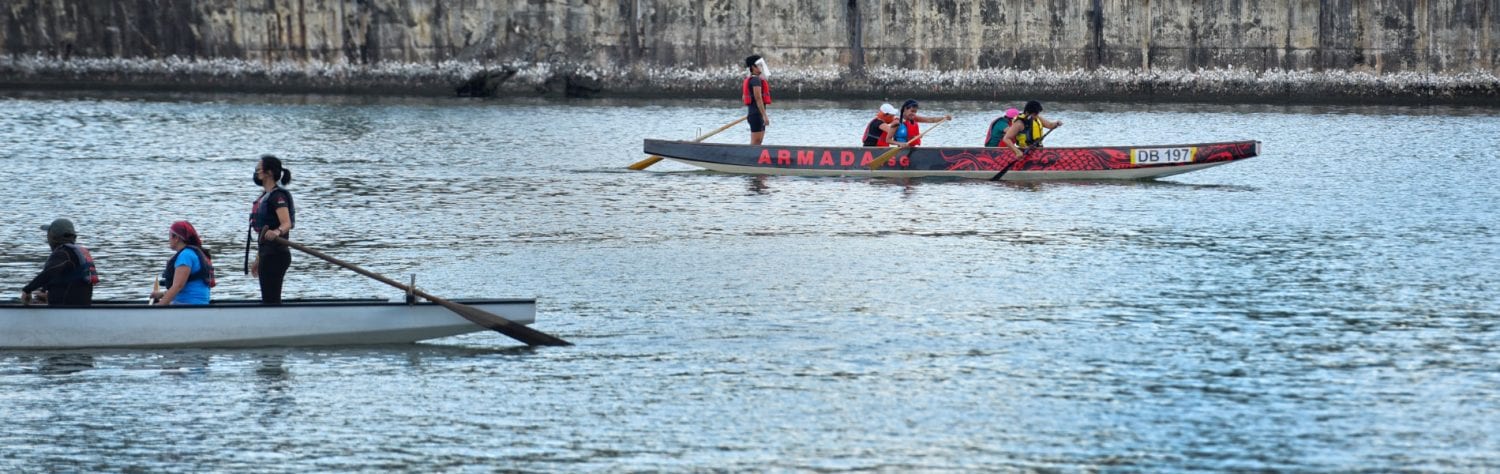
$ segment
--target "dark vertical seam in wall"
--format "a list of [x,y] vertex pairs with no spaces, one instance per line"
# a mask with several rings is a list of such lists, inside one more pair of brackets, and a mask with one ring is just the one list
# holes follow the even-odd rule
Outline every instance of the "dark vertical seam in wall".
[[627,36],[627,44],[625,48],[625,58],[627,62],[634,63],[639,63],[641,52],[641,43],[639,23],[639,0],[628,0],[623,4],[628,5],[626,18]]
[[[1433,25],[1431,6],[1427,0],[1417,0],[1413,15],[1414,42],[1421,45],[1412,49],[1413,63],[1411,69],[1425,69],[1430,71],[1447,69],[1447,64],[1435,43],[1431,39],[1430,31]],[[1421,15],[1424,21],[1422,25],[1417,25],[1416,19],[1417,15]],[[1456,3],[1451,8],[1455,9],[1459,8]],[[1426,68],[1418,66],[1426,64]],[[1420,51],[1421,56],[1417,57]]]
[[697,67],[707,67],[708,62],[707,57],[707,48],[703,40],[703,29],[707,21],[705,2],[693,2],[696,7],[695,24],[695,45],[696,53],[694,59],[697,63]]
[[1280,59],[1280,66],[1282,69],[1289,70],[1293,69],[1290,65],[1294,57],[1294,51],[1292,41],[1293,31],[1297,25],[1295,21],[1297,9],[1292,6],[1300,0],[1289,0],[1286,11],[1287,15],[1285,40],[1282,55]]
[[1094,54],[1094,58],[1092,69],[1099,69],[1104,63],[1104,44],[1102,31],[1104,18],[1102,10],[1102,0],[1092,0],[1091,29]]
[[[1490,46],[1491,42],[1490,30],[1493,26],[1484,20],[1490,16],[1490,2],[1481,2],[1479,14],[1476,19],[1476,26],[1480,31],[1480,52],[1477,54],[1483,54],[1483,64],[1485,68],[1493,70],[1494,66],[1494,53]],[[1486,55],[1485,52],[1492,52]]]
[[744,46],[751,51],[750,54],[754,54],[754,26],[754,0],[746,1],[747,11],[746,23],[747,33],[747,44]]
[[1317,14],[1318,24],[1317,22],[1316,44],[1314,48],[1316,59],[1313,66],[1315,71],[1322,71],[1327,61],[1327,41],[1325,37],[1327,29],[1328,16],[1327,0],[1319,0],[1319,10]]
[[850,69],[855,76],[863,76],[865,63],[864,53],[862,45],[862,21],[857,0],[848,0],[846,7],[847,26],[849,31],[850,53],[851,60]]
[[307,11],[305,5],[305,0],[298,0],[298,11],[299,43],[299,47],[302,51],[302,58],[305,62],[310,59],[310,54],[308,46],[306,19]]
[[1200,3],[1195,2],[1189,9],[1186,18],[1188,34],[1188,40],[1185,53],[1186,59],[1186,63],[1181,66],[1184,70],[1192,70],[1196,68],[1201,68],[1206,61],[1203,58],[1203,50],[1206,48],[1200,45],[1198,19],[1206,14]]
[[1149,71],[1153,69],[1153,47],[1151,43],[1156,26],[1156,16],[1151,10],[1151,4],[1150,0],[1144,0],[1143,10],[1148,18],[1147,24],[1148,26],[1143,38],[1144,42],[1144,49],[1143,53],[1144,57],[1143,62],[1145,66],[1145,70]]

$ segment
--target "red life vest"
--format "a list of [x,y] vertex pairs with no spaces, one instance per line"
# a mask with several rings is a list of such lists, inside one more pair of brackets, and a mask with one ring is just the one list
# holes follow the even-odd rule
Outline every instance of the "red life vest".
[[[742,82],[742,100],[745,105],[754,105],[750,83],[750,79],[756,76],[749,76]],[[768,105],[772,103],[771,98],[769,82],[762,77],[761,82],[763,104]]]

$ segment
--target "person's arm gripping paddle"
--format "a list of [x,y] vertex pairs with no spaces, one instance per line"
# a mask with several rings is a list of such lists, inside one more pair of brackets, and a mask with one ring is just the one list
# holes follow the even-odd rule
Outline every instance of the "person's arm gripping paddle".
[[938,121],[936,125],[923,132],[907,142],[884,153],[869,163],[868,168],[873,171],[881,167],[892,158],[903,150],[910,148],[912,143],[916,142],[927,134],[936,129],[949,120],[945,118]]

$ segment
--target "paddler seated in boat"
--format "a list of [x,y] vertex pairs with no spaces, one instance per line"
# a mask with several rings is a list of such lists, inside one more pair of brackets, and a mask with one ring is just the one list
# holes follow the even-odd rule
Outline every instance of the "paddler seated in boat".
[[76,231],[71,220],[61,218],[40,227],[47,234],[47,241],[52,252],[44,264],[44,269],[29,283],[22,288],[21,303],[25,305],[33,303],[34,291],[38,300],[44,300],[48,306],[91,306],[93,286],[99,281],[94,261],[88,249],[76,243]]
[[876,117],[867,124],[862,141],[862,146],[869,147],[886,147],[899,112],[892,104],[884,103],[878,109]]
[[1036,147],[1041,147],[1040,141],[1044,134],[1043,129],[1051,130],[1061,126],[1064,122],[1047,120],[1041,116],[1043,108],[1041,103],[1033,100],[1026,103],[1023,111],[1013,119],[1010,127],[1006,129],[1004,140],[1009,142],[1008,147],[1019,157],[1023,154],[1023,148]]
[[920,130],[919,123],[934,123],[951,119],[952,115],[946,115],[942,117],[930,117],[917,115],[919,105],[916,100],[911,99],[904,102],[900,110],[900,122],[893,127],[890,144],[897,146],[905,146],[910,139],[917,138],[911,142],[912,146],[920,146]]
[[1016,116],[1021,112],[1014,108],[1009,108],[1004,114],[991,122],[985,140],[984,147],[1010,147],[1010,142],[1004,140],[1007,130]]
[[161,282],[166,291],[153,291],[151,298],[157,305],[207,305],[210,301],[210,288],[216,284],[210,253],[202,247],[201,238],[193,226],[187,221],[176,221],[169,228],[169,247],[177,252],[169,260],[161,276]]

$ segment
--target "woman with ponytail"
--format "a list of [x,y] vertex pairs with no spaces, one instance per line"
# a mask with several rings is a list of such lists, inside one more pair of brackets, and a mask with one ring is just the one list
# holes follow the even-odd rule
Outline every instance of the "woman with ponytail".
[[[290,239],[289,232],[294,226],[295,210],[291,194],[282,186],[291,183],[291,172],[285,168],[280,159],[272,155],[262,155],[257,164],[253,181],[262,188],[263,192],[254,202],[250,216],[250,233],[257,236],[258,248],[254,262],[248,265],[248,272],[259,279],[262,304],[281,304],[281,295],[284,278],[291,262],[290,247],[274,242],[278,238]],[[249,240],[247,235],[246,260],[249,260]]]
[[177,252],[168,262],[161,276],[162,284],[166,291],[154,291],[150,298],[157,304],[166,305],[205,305],[210,303],[210,288],[216,285],[210,254],[202,247],[201,238],[194,227],[187,221],[176,221],[169,228],[169,246]]

